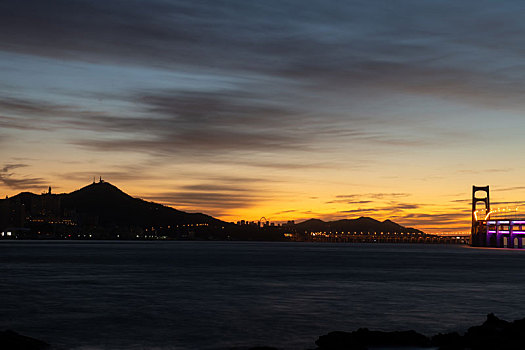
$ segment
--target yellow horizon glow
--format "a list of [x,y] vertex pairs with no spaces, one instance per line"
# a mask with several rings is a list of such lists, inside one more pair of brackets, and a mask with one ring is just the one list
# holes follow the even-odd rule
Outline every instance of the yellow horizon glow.
[[[341,182],[319,183],[303,178],[303,183],[272,183],[272,192],[265,188],[254,188],[251,194],[255,199],[242,208],[219,208],[215,202],[212,206],[206,204],[206,193],[202,193],[201,205],[182,204],[161,198],[167,187],[171,191],[177,193],[177,186],[188,186],[199,182],[192,179],[177,181],[173,186],[169,180],[165,183],[156,182],[154,187],[150,179],[114,180],[101,176],[105,181],[113,184],[131,196],[162,204],[183,211],[204,213],[227,222],[236,222],[242,220],[257,222],[262,216],[273,222],[286,222],[290,220],[298,222],[313,218],[329,221],[343,219],[353,219],[363,216],[370,217],[379,221],[391,220],[403,226],[416,228],[428,233],[468,231],[470,227],[471,215],[469,198],[471,194],[471,185],[464,186],[460,199],[442,192],[439,188],[422,186],[418,191],[410,193],[406,187],[397,186],[394,191],[388,192],[376,190],[377,192],[357,190],[354,185],[342,186]],[[68,193],[90,184],[92,181],[81,182],[76,179],[62,179],[50,180],[49,184],[53,189],[53,193]],[[0,191],[9,196],[17,195],[22,189],[17,190],[1,185]],[[492,200],[508,200],[509,195],[501,196],[506,192],[496,192],[491,195]],[[47,191],[48,184],[41,186],[40,191],[32,191],[39,193]],[[451,205],[451,201],[463,199],[460,205]],[[352,198],[340,197],[343,192]],[[442,222],[449,214],[451,220]],[[460,189],[454,188],[452,192],[457,194]],[[221,194],[233,194],[227,191]],[[433,223],[434,216],[438,219]],[[410,186],[411,191],[416,187]],[[60,187],[54,185],[59,183]]]

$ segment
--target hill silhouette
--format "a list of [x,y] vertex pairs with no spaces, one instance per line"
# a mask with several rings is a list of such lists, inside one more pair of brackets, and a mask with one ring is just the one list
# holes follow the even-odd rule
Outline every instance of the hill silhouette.
[[14,238],[53,238],[146,239],[173,238],[190,239],[207,237],[222,239],[226,238],[224,228],[233,225],[201,213],[189,213],[159,204],[132,197],[110,183],[101,180],[70,193],[52,194],[50,188],[48,193],[38,195],[28,192],[23,192],[13,197],[0,200],[0,230],[14,232]]
[[326,231],[347,232],[398,232],[423,233],[422,231],[412,228],[402,226],[390,220],[386,220],[382,222],[369,217],[362,217],[355,219],[345,219],[334,221],[325,222],[325,221],[318,219],[310,219],[295,225],[297,231],[302,232],[308,231],[309,232],[322,232]]
[[119,224],[145,226],[153,225],[200,224],[204,223],[213,224],[223,224],[225,223],[208,215],[197,213],[189,213],[159,204],[132,197],[125,193],[115,186],[107,182],[100,182],[91,184],[81,189],[68,194],[61,195],[61,206],[66,210],[81,213],[86,213],[92,216],[97,216],[99,224],[104,226],[114,224]]

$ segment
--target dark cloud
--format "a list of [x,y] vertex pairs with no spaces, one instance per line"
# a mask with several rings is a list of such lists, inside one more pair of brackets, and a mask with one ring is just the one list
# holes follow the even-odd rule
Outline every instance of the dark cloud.
[[[358,126],[341,126],[337,120],[326,119],[320,120],[303,105],[268,100],[268,96],[238,86],[218,91],[154,90],[144,91],[118,97],[121,101],[135,106],[133,113],[125,116],[101,111],[89,110],[82,106],[50,104],[46,101],[8,96],[0,96],[0,106],[5,114],[0,117],[0,125],[7,128],[53,132],[59,130],[76,130],[84,132],[90,137],[77,137],[65,141],[95,151],[135,152],[170,158],[206,157],[213,163],[215,156],[219,162],[237,153],[245,156],[235,158],[235,163],[266,168],[287,169],[321,168],[333,166],[333,160],[315,162],[289,158],[285,161],[275,157],[253,160],[248,156],[254,152],[263,152],[275,155],[293,151],[299,154],[314,151],[326,151],[334,146],[322,142],[351,141],[358,144],[409,147],[416,145],[425,145],[430,142],[422,138],[396,137],[379,130],[370,131]],[[363,167],[366,162],[355,165]]]
[[[156,95],[139,95],[136,100],[146,115],[142,117],[127,117],[106,115],[99,112],[90,112],[74,106],[53,106],[41,101],[4,98],[0,99],[0,107],[13,115],[21,114],[28,115],[23,117],[0,116],[0,125],[4,127],[27,130],[47,130],[68,129],[94,131],[101,134],[101,138],[75,139],[70,142],[89,148],[104,151],[128,151],[147,152],[158,155],[173,155],[190,151],[195,155],[220,153],[224,151],[266,151],[307,150],[309,145],[301,133],[297,133],[294,127],[298,120],[288,108],[273,106],[256,101],[256,97],[238,91],[211,93],[160,92]],[[280,168],[301,167],[306,164],[270,162],[261,161],[257,164]],[[110,139],[105,136],[109,133],[113,134]]]
[[35,177],[22,176],[14,172],[15,169],[27,167],[27,164],[22,164],[18,163],[16,164],[4,164],[0,171],[0,182],[6,186],[12,189],[19,190],[25,190],[37,188],[40,188],[47,183],[43,178]]
[[[315,150],[315,145],[328,136],[333,141],[338,139],[353,140],[357,142],[405,146],[422,143],[418,140],[400,140],[373,132],[349,128],[336,128],[329,125],[333,122],[326,120],[322,127],[316,124],[310,125],[313,117],[306,115],[300,106],[293,109],[266,101],[261,101],[259,96],[236,89],[235,91],[207,92],[160,91],[156,94],[141,94],[134,100],[138,102],[147,116],[134,118],[99,115],[93,115],[88,118],[61,121],[61,127],[84,128],[101,132],[117,132],[134,134],[130,137],[123,137],[76,140],[71,142],[92,149],[104,151],[126,151],[149,152],[156,155],[170,156],[191,151],[192,156],[224,155],[224,151],[239,153],[255,151],[259,152],[282,153],[287,151],[304,152]],[[249,161],[238,159],[236,163],[264,167],[288,169],[297,169],[309,167],[328,167],[327,163],[300,162],[291,160],[287,162],[276,160],[269,161],[265,160]],[[135,134],[140,130],[141,135]]]
[[[0,125],[4,128],[9,128],[23,130],[54,131],[53,130],[68,128],[92,129],[88,120],[85,120],[94,115],[92,113],[81,110],[78,106],[60,105],[52,104],[45,101],[33,99],[16,97],[4,94],[0,96],[0,108],[3,114],[0,117]],[[85,127],[81,128],[82,124]]]
[[451,200],[452,203],[471,203],[472,201],[472,199],[454,199],[456,200]]
[[[139,180],[145,178],[145,173],[140,167],[130,166],[115,166],[119,170],[95,169],[87,169],[83,171],[61,172],[56,174],[57,178],[65,180],[74,180],[82,184],[90,182],[94,180],[98,181],[99,177],[101,177],[107,182],[125,182],[131,180]],[[153,180],[158,178],[149,174],[147,174],[148,179]]]
[[[102,3],[87,1],[51,1],[44,5],[36,0],[23,3],[2,3],[0,21],[2,25],[1,48],[34,54],[92,60],[100,59],[127,63],[146,62],[155,65],[198,64],[198,66],[248,68],[265,63],[269,69],[273,66],[282,64],[278,56],[287,57],[283,53],[295,56],[318,52],[308,49],[307,43],[311,40],[301,28],[303,18],[294,18],[293,12],[299,10],[291,3],[256,4],[239,1],[230,1],[220,4],[213,1],[196,2],[174,1],[169,3],[158,1],[139,1],[132,3],[121,1],[113,1]],[[298,9],[305,14],[304,20],[314,20],[316,7],[303,5]]]
[[512,207],[521,206],[525,205],[525,201],[494,201],[492,202],[491,203],[491,207],[494,208],[495,206],[502,205],[508,206]]
[[514,186],[512,187],[496,188],[494,188],[490,190],[496,192],[501,192],[516,191],[525,190],[525,186]]
[[279,215],[286,214],[297,213],[298,211],[299,210],[295,210],[291,209],[292,210],[287,210],[279,211],[272,214],[275,215]]
[[32,118],[26,118],[12,117],[0,115],[0,126],[4,129],[32,130],[50,131],[51,129],[49,127],[45,127],[36,125],[33,122]]
[[390,210],[406,210],[417,209],[421,207],[423,205],[418,204],[404,203],[392,203],[390,207],[388,207],[392,209]]
[[385,199],[398,198],[410,196],[410,194],[408,193],[365,193],[363,194],[357,194],[341,195],[337,195],[336,198],[339,199],[347,200],[351,200],[359,198],[369,198],[381,200],[381,199]]
[[226,190],[230,192],[251,192],[252,190],[245,185],[233,186],[232,185],[226,186],[218,184],[197,184],[195,185],[188,185],[180,187],[182,190],[195,191],[203,192],[218,191],[224,191]]
[[42,101],[34,101],[26,99],[3,96],[0,96],[0,107],[3,110],[9,110],[9,111],[23,116],[26,115],[54,115],[62,112],[64,107],[55,105]]
[[165,192],[158,194],[145,195],[144,198],[165,204],[177,209],[193,212],[202,212],[214,216],[221,216],[228,215],[230,210],[235,210],[253,207],[262,202],[269,199],[259,194],[246,191],[231,191],[231,189],[225,191],[187,191]]
[[384,211],[384,209],[380,208],[360,208],[358,209],[343,210],[338,212],[341,213],[357,213],[363,215],[369,215],[380,212]]
[[371,200],[358,200],[340,199],[336,199],[334,200],[333,200],[325,202],[327,204],[332,204],[339,203],[352,205],[359,204],[366,204],[374,202]]
[[16,163],[14,164],[4,164],[3,168],[0,171],[2,173],[6,173],[13,169],[26,167],[29,165],[20,163]]
[[255,167],[277,169],[277,170],[312,169],[324,169],[333,167],[333,162],[331,163],[327,161],[325,162],[313,162],[301,160],[293,160],[291,159],[285,162],[284,161],[274,160],[275,161],[262,160],[256,159],[258,160],[237,160],[235,164],[241,165],[245,165]]
[[276,182],[281,182],[282,180],[273,178],[263,177],[238,176],[232,175],[227,175],[211,174],[207,171],[203,172],[197,172],[196,170],[190,171],[186,170],[182,170],[179,175],[183,178],[190,178],[194,181],[200,181],[201,184],[215,184],[219,183],[225,186],[239,186],[243,184],[248,188],[258,188],[262,185],[270,185]]
[[344,200],[339,200],[331,201],[327,202],[327,204],[332,203],[344,203],[352,205],[361,204],[366,204],[374,202],[370,200],[352,201],[347,201],[343,199]]
[[358,197],[363,197],[366,195],[349,194],[351,195],[337,195],[336,198],[340,198],[344,200],[352,200]]
[[442,229],[446,227],[450,227],[463,228],[468,227],[471,218],[470,211],[466,212],[457,212],[435,213],[431,214],[427,213],[409,213],[403,216],[400,221],[404,225],[416,225],[420,227],[429,228],[429,227],[438,228]]
[[[391,215],[398,211],[417,209],[421,207],[421,204],[407,203],[397,201],[396,198],[401,198],[411,196],[407,193],[367,193],[363,194],[337,195],[336,198],[330,201],[326,202],[326,204],[346,204],[351,206],[351,207],[362,204],[366,204],[378,202],[382,203],[378,204],[373,208],[365,208],[351,209],[340,211],[342,213],[365,213],[370,215],[376,212],[382,212]],[[367,198],[369,199],[362,199]]]
[[161,1],[46,1],[3,2],[0,6],[0,50],[67,59],[169,68],[196,67],[201,71],[249,72],[265,76],[286,77],[311,90],[372,86],[488,105],[507,106],[514,104],[522,105],[521,98],[525,90],[521,77],[514,74],[514,67],[522,63],[510,60],[524,53],[521,39],[525,26],[519,14],[524,6],[519,2],[501,3],[465,1],[460,3],[449,1],[436,3],[411,0],[397,2],[394,7],[388,1],[368,2],[269,1],[264,3],[240,1],[215,2]]
[[[146,199],[158,201],[176,208],[201,211],[213,215],[225,215],[229,210],[234,209],[249,208],[257,205],[264,201],[270,200],[275,193],[269,194],[262,190],[266,182],[259,179],[249,178],[225,177],[215,177],[212,181],[209,177],[206,181],[186,185],[182,185],[173,191],[145,195]],[[240,179],[244,180],[242,182],[238,181]]]
[[246,208],[251,206],[254,204],[255,198],[248,194],[237,195],[232,193],[212,192],[207,192],[199,191],[195,192],[187,191],[183,191],[179,192],[170,192],[157,195],[152,195],[144,197],[147,199],[157,200],[162,202],[167,203],[176,208],[186,207],[199,208],[199,210],[212,209],[217,209],[221,210]]
[[418,209],[424,206],[420,204],[408,203],[403,203],[399,202],[391,201],[388,206],[377,206],[373,208],[363,208],[344,210],[339,212],[352,213],[367,212],[371,213],[376,212],[382,212],[388,214],[393,214],[398,211]]

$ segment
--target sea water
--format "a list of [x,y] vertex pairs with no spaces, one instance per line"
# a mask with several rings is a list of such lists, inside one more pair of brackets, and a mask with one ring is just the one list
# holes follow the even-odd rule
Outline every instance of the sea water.
[[525,250],[478,249],[457,245],[355,244],[231,242],[0,241],[0,330],[9,329],[46,341],[59,349],[142,349],[146,350],[243,348],[253,346],[272,346],[284,349],[312,349],[318,336],[336,330],[350,331],[362,327],[378,330],[416,330],[429,336],[438,332],[463,331],[469,326],[482,323],[487,313],[493,312],[498,316],[509,320],[525,318]]

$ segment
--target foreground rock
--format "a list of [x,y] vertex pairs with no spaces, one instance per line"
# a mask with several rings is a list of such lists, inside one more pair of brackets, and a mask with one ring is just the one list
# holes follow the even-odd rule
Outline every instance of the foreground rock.
[[5,331],[0,331],[0,349],[5,350],[44,350],[50,348],[49,344],[39,340],[29,337],[21,335],[11,330]]
[[440,334],[433,338],[433,343],[443,350],[468,349],[477,350],[488,350],[492,349],[503,350],[520,350],[525,349],[525,319],[518,320],[511,322],[499,319],[493,314],[489,314],[486,321],[480,326],[476,326],[469,328],[467,332],[462,336],[452,333],[444,335]]
[[[361,350],[390,347],[397,348],[426,348],[430,347],[445,350],[525,350],[525,318],[511,322],[499,319],[493,314],[489,314],[486,321],[482,325],[469,328],[462,336],[458,333],[437,334],[430,338],[412,330],[391,332],[373,331],[363,328],[353,332],[333,332],[319,337],[316,343],[318,350]],[[47,350],[51,348],[48,343],[22,335],[9,330],[0,332],[0,350]],[[278,350],[272,347],[253,347],[248,350]]]
[[342,350],[352,349],[353,350],[364,350],[370,347],[381,347],[385,346],[390,347],[426,347],[430,346],[430,339],[425,336],[414,331],[389,332],[375,331],[371,331],[365,328],[361,328],[353,332],[332,332],[319,338],[316,343],[319,349]]
[[320,336],[316,343],[319,350],[364,350],[376,347],[436,347],[440,350],[521,350],[525,349],[525,318],[511,322],[499,319],[493,314],[489,314],[486,321],[482,325],[469,328],[463,336],[457,333],[438,334],[430,338],[414,331],[394,332],[370,331],[366,329],[359,329],[353,332],[332,332],[326,335]]

